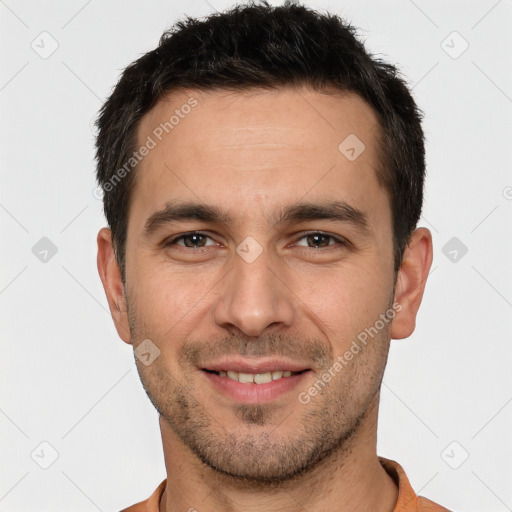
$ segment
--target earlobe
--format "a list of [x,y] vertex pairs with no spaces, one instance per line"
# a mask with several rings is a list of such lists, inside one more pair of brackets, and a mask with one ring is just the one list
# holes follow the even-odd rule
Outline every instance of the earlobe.
[[111,314],[117,331],[121,339],[127,343],[131,343],[125,291],[121,276],[121,272],[115,256],[112,240],[112,234],[110,229],[106,228],[102,228],[99,232],[97,238],[98,249],[97,262],[98,270],[107,298]]
[[401,305],[401,309],[394,319],[391,330],[391,338],[396,339],[406,338],[412,334],[415,328],[416,317],[423,295],[433,256],[431,232],[425,228],[418,228],[413,233],[404,253],[401,267],[398,274],[395,290],[395,302]]

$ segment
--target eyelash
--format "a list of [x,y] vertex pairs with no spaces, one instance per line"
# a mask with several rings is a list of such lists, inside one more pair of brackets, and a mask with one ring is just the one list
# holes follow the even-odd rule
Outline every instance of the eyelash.
[[[320,231],[313,231],[302,234],[297,241],[301,240],[310,236],[319,235],[324,237],[335,241],[335,244],[330,244],[325,247],[313,247],[303,246],[302,249],[312,249],[316,251],[323,250],[327,250],[338,245],[346,247],[351,244],[346,240]],[[190,236],[199,235],[212,239],[209,235],[203,232],[199,231],[194,231],[179,235],[163,243],[165,247],[167,247],[176,244],[177,241],[182,240]],[[196,251],[198,251],[202,249],[206,249],[211,246],[193,248],[193,247],[180,246],[184,249],[190,249]]]

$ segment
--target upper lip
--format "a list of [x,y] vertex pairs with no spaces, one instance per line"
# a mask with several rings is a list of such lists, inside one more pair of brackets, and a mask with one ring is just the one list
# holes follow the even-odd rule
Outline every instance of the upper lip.
[[256,374],[277,371],[287,371],[298,372],[309,369],[308,366],[299,362],[290,361],[285,359],[269,358],[244,358],[240,357],[236,358],[231,357],[205,364],[200,368],[217,372],[222,371],[233,371],[245,373],[251,373]]

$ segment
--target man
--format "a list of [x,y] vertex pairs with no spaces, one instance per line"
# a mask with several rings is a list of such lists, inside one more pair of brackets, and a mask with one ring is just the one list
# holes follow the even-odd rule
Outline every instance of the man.
[[411,336],[432,259],[431,234],[424,228],[415,228],[421,212],[425,166],[421,115],[395,67],[370,58],[350,27],[336,16],[320,14],[291,2],[275,8],[264,3],[239,6],[201,21],[188,18],[163,35],[158,47],[128,66],[100,114],[97,146],[98,180],[104,191],[104,207],[109,226],[98,234],[98,267],[119,336],[134,347],[136,364],[146,392],[159,413],[167,476],[149,499],[125,510],[133,512],[218,511],[438,511],[447,509],[415,495],[400,464],[377,456],[376,443],[379,392],[391,340]]

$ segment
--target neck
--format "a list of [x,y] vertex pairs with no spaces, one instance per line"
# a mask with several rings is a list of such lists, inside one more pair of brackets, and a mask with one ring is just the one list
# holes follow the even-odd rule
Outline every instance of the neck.
[[380,464],[376,452],[376,435],[378,400],[370,407],[353,435],[343,447],[333,452],[309,471],[289,481],[271,486],[237,481],[206,466],[179,440],[169,425],[160,417],[160,422],[167,475],[167,484],[160,503],[160,512],[194,511],[223,512],[258,512],[265,510],[296,512],[307,510],[321,510],[327,512],[393,512],[397,500],[398,492],[396,485]]

